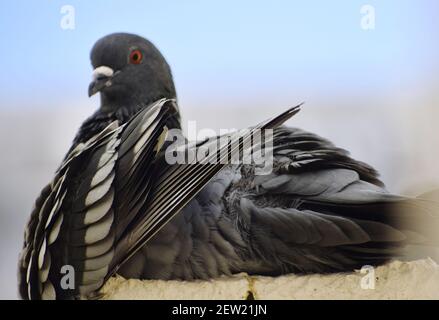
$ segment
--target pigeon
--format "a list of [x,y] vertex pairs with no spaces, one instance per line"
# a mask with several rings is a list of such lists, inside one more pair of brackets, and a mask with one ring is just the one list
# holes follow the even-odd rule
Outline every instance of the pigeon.
[[[282,125],[301,109],[297,106],[240,133],[237,146],[227,143],[219,146],[212,138],[190,144],[180,132],[181,122],[177,98],[170,67],[160,52],[151,42],[137,35],[125,33],[113,33],[98,40],[91,51],[93,79],[88,89],[89,96],[99,93],[101,101],[99,109],[82,124],[67,154],[52,179],[37,198],[25,230],[24,243],[19,262],[19,294],[24,299],[92,299],[101,297],[99,290],[116,273],[126,278],[176,280],[208,279],[243,272],[253,275],[269,275],[327,273],[352,271],[365,265],[380,265],[393,258],[403,256],[408,245],[439,245],[439,236],[435,227],[439,218],[436,192],[415,198],[388,193],[374,168],[350,157],[349,153],[316,134]],[[260,165],[244,162],[216,161],[243,155],[244,146],[258,130],[271,130],[272,135],[258,145],[272,151],[272,171],[259,175]],[[169,163],[167,156],[180,150],[197,152],[206,146],[218,146],[206,153],[208,162]],[[171,134],[181,142],[177,147],[169,138]]]

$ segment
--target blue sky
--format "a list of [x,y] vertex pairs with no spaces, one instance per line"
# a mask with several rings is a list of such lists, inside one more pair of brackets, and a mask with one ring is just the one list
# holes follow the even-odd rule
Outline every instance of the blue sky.
[[[2,75],[0,79],[0,107],[35,107],[45,104],[59,104],[61,98],[86,99],[86,89],[90,79],[89,50],[98,38],[111,32],[122,31],[137,33],[148,38],[158,46],[167,58],[173,70],[179,95],[192,98],[210,96],[219,99],[225,95],[243,97],[261,94],[290,96],[298,99],[330,92],[335,95],[401,90],[431,83],[438,70],[439,44],[437,37],[438,23],[434,16],[439,12],[439,2],[434,0],[334,1],[192,1],[115,1],[96,0],[92,1],[20,0],[16,1],[0,1],[0,15]],[[360,26],[361,16],[360,9],[365,4],[374,6],[376,17],[375,30],[364,31]],[[63,30],[60,26],[62,6],[67,4],[75,7],[75,30]]]

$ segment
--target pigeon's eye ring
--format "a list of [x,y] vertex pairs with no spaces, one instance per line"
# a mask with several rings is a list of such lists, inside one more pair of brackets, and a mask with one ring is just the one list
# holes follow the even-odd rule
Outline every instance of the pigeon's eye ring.
[[140,50],[136,49],[130,53],[129,58],[130,63],[135,64],[140,64],[143,58],[142,52]]

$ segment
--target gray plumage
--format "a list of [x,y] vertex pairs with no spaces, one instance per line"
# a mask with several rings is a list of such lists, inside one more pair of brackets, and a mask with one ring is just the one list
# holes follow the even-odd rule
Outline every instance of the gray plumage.
[[[66,157],[50,183],[37,200],[26,229],[24,246],[19,264],[20,295],[25,299],[92,298],[108,278],[117,272],[126,277],[146,279],[204,279],[240,272],[253,274],[276,275],[288,273],[321,273],[347,271],[369,264],[380,264],[399,254],[406,244],[438,244],[439,237],[431,222],[437,221],[436,202],[429,199],[412,199],[390,194],[385,190],[374,169],[349,157],[348,153],[322,138],[302,130],[278,126],[299,111],[294,108],[254,128],[274,128],[274,171],[268,175],[255,175],[255,166],[216,164],[168,165],[164,160],[164,151],[169,143],[163,140],[169,129],[180,128],[180,120],[170,68],[161,54],[150,42],[138,36],[127,34],[112,34],[98,41],[90,54],[95,75],[88,94],[101,93],[101,107],[81,127]],[[60,268],[69,264],[75,269],[75,288],[66,290],[60,286]],[[200,148],[201,144],[187,148]]]

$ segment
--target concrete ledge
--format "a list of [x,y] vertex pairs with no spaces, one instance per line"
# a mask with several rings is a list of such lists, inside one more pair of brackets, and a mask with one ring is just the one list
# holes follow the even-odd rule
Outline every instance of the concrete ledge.
[[350,273],[326,275],[288,275],[277,277],[249,276],[245,274],[238,274],[231,277],[224,277],[207,281],[174,281],[125,279],[119,276],[110,279],[100,292],[104,294],[104,299],[177,299],[221,299],[234,300],[247,299],[252,297],[256,299],[439,299],[439,266],[431,259],[408,262],[395,261],[375,269],[360,270]]

